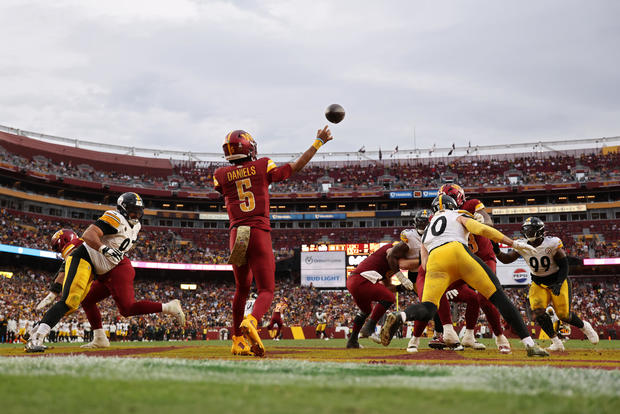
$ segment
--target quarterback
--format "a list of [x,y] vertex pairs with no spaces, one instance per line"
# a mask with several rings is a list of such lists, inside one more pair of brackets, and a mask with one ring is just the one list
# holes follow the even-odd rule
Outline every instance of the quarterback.
[[562,241],[557,237],[546,236],[544,222],[536,217],[529,217],[522,224],[521,232],[527,244],[533,247],[534,251],[520,251],[512,250],[507,253],[500,251],[498,247],[495,247],[497,258],[503,263],[510,263],[514,261],[520,256],[524,258],[530,268],[532,280],[529,291],[529,300],[532,313],[536,321],[544,332],[548,335],[552,342],[551,346],[546,349],[550,351],[564,351],[564,346],[557,334],[546,308],[551,303],[559,319],[564,322],[581,329],[591,343],[595,344],[599,342],[598,335],[589,322],[581,320],[575,313],[570,310],[571,292],[570,282],[567,278],[568,272],[568,260],[564,251]]
[[[333,139],[329,128],[326,126],[318,131],[313,144],[296,161],[279,167],[270,159],[265,157],[257,159],[257,144],[250,134],[241,130],[232,131],[226,137],[222,147],[225,157],[232,165],[217,169],[213,174],[214,188],[224,196],[227,211],[230,223],[230,234],[229,245],[231,253],[229,261],[232,265],[236,283],[236,288],[232,303],[233,317],[233,342],[231,350],[232,355],[255,355],[260,357],[264,355],[265,349],[257,330],[258,324],[272,303],[275,286],[275,261],[273,253],[271,237],[269,193],[268,187],[273,182],[283,181],[303,168],[313,157],[321,146]],[[251,314],[244,317],[244,307],[254,278],[256,283],[258,296]]]

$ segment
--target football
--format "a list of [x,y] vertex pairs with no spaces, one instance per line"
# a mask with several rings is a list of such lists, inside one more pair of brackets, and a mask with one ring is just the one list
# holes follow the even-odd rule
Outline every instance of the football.
[[337,104],[332,104],[327,107],[325,114],[326,117],[329,122],[336,124],[340,122],[344,119],[345,115],[345,110],[341,105]]

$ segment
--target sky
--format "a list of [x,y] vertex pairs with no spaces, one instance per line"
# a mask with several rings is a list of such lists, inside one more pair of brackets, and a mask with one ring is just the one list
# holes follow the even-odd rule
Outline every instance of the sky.
[[334,139],[328,151],[384,150],[439,147],[564,140],[620,135],[620,1],[461,1],[269,0],[265,1],[133,0],[58,0],[52,1],[0,0],[0,125],[65,137],[120,145],[186,151],[219,153],[226,133],[239,128],[250,132],[258,142],[259,153],[291,153],[306,150],[319,129],[327,124],[323,110],[331,103],[341,104],[347,112],[343,123],[330,125]]

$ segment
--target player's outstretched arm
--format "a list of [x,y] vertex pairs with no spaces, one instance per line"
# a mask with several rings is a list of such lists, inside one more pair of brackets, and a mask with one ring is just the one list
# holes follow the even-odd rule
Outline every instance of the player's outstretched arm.
[[521,240],[513,240],[497,230],[468,217],[460,216],[457,219],[466,229],[472,233],[488,238],[495,242],[500,242],[509,246],[520,253],[525,252],[529,254],[535,254],[536,250],[534,247]]
[[299,171],[304,168],[307,163],[312,159],[320,147],[333,139],[331,132],[328,126],[325,126],[322,130],[318,130],[316,138],[314,142],[311,147],[306,150],[300,157],[300,158],[289,164],[291,165],[293,174]]

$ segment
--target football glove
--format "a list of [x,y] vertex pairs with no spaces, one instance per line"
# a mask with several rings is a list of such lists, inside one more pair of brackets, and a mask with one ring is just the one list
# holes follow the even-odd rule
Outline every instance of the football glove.
[[35,310],[40,310],[44,308],[45,308],[53,303],[57,296],[57,294],[53,292],[49,292],[47,296],[36,305]]
[[414,285],[413,285],[412,281],[407,278],[401,271],[398,271],[395,275],[406,290],[413,290]]
[[117,249],[103,245],[99,250],[102,254],[112,262],[117,265],[123,258],[123,252]]
[[485,221],[484,216],[480,213],[476,212],[473,217],[475,220],[483,224],[485,223]]
[[559,295],[561,291],[562,283],[556,283],[549,286],[549,287],[553,295],[557,296]]
[[458,291],[457,289],[454,289],[447,291],[445,294],[448,300],[452,300],[456,298],[458,295]]
[[522,240],[514,240],[513,243],[512,248],[516,250],[520,253],[530,255],[535,255],[537,252],[535,248],[526,242]]

